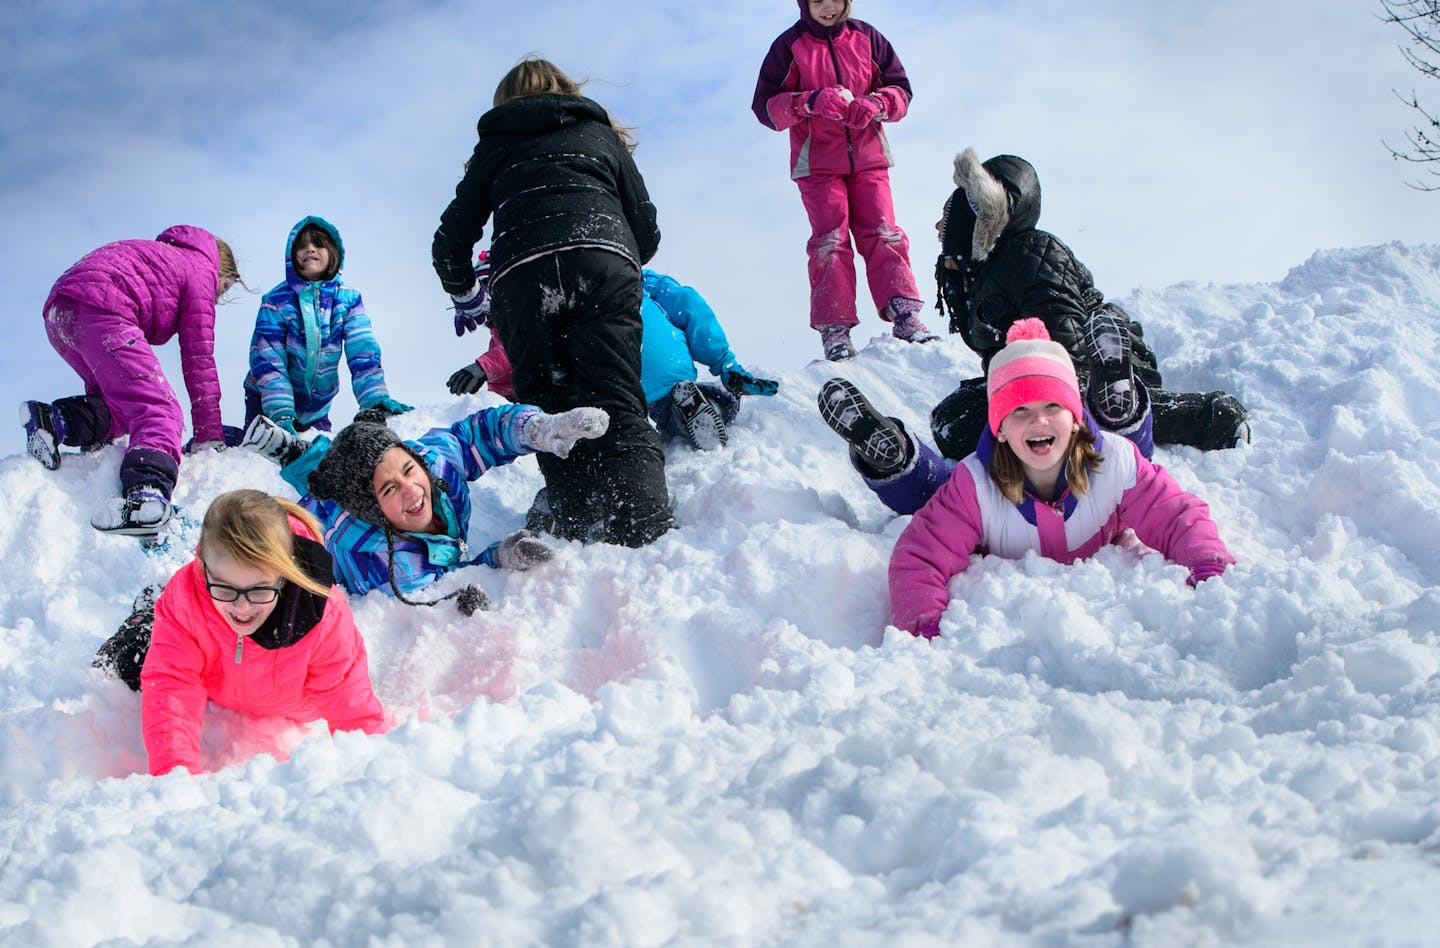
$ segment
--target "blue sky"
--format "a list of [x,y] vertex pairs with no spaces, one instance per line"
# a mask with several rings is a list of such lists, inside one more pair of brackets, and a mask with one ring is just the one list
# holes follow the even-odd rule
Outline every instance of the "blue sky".
[[[0,399],[56,398],[78,387],[43,335],[39,308],[53,280],[74,260],[107,240],[152,236],[175,222],[203,225],[233,244],[246,282],[261,292],[279,280],[284,239],[294,221],[311,212],[333,220],[347,241],[346,279],[362,292],[376,324],[394,394],[415,404],[445,401],[444,379],[483,346],[483,333],[459,341],[429,262],[430,237],[473,143],[473,126],[503,72],[530,51],[555,60],[642,139],[637,159],[660,212],[663,246],[653,265],[700,289],[715,305],[742,361],[788,369],[820,353],[807,321],[804,212],[786,172],[787,139],[757,124],[749,110],[756,71],[770,41],[796,18],[791,0],[583,5],[536,0],[520,18],[496,19],[497,3],[254,3],[216,6],[139,0],[131,4],[9,2],[0,16],[0,295],[13,342],[0,353]],[[1380,23],[1371,4],[1349,0],[1228,0],[1189,5],[1131,0],[986,2],[855,0],[854,15],[881,28],[902,58],[917,94],[909,117],[891,128],[897,217],[912,239],[912,260],[927,301],[933,300],[934,225],[957,150],[1021,154],[1036,164],[1046,195],[1041,224],[1067,240],[1111,296],[1182,281],[1275,281],[1318,248],[1436,240],[1436,196],[1406,188],[1416,169],[1393,162],[1380,141],[1400,142],[1413,117],[1394,97],[1422,81],[1399,56],[1400,31]],[[240,384],[257,298],[238,292],[220,311],[217,340],[227,422],[241,420]],[[882,330],[863,302],[860,343]],[[1435,107],[1440,88],[1419,87]]]

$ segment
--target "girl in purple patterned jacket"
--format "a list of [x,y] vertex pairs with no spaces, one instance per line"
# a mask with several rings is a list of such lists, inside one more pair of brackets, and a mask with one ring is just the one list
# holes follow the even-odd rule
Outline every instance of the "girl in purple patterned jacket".
[[101,531],[143,536],[154,535],[172,516],[170,502],[181,459],[183,418],[179,402],[151,347],[179,337],[182,370],[191,405],[194,445],[222,445],[225,438],[219,404],[221,391],[214,358],[214,324],[218,300],[240,279],[234,257],[227,244],[199,227],[180,225],[168,228],[153,240],[123,240],[97,248],[72,266],[58,279],[42,309],[51,345],[84,382],[84,394],[47,402],[29,401],[22,406],[28,452],[48,469],[59,468],[62,444],[89,450],[127,434],[130,440],[120,467],[121,494],[92,516],[92,525]]
[[763,125],[778,130],[790,130],[791,176],[797,183],[813,230],[807,245],[811,291],[811,327],[820,332],[826,360],[838,361],[855,356],[849,333],[856,324],[856,277],[851,232],[864,261],[870,292],[882,320],[891,323],[894,337],[913,342],[935,340],[917,316],[923,305],[909,261],[907,237],[895,222],[888,170],[893,161],[881,123],[899,121],[907,112],[912,92],[902,64],[887,40],[870,24],[849,18],[851,0],[797,0],[801,19],[773,42],[759,73],[751,109]]
[[938,635],[941,617],[949,601],[948,581],[967,568],[975,551],[1017,559],[1032,550],[1064,564],[1090,556],[1129,529],[1143,543],[1188,569],[1190,585],[1219,574],[1234,560],[1220,538],[1204,502],[1182,489],[1165,469],[1145,459],[1136,445],[1121,436],[1100,432],[1085,414],[1074,367],[1064,347],[1050,339],[1041,319],[1026,318],[1011,325],[1005,347],[991,359],[987,381],[989,423],[976,452],[957,465],[952,475],[914,516],[897,541],[889,565],[892,624],[926,638]]

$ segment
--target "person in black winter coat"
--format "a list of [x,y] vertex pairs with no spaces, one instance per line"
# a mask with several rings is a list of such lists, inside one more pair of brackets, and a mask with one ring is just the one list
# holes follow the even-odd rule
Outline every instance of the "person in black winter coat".
[[[1104,426],[1135,439],[1147,456],[1154,444],[1183,444],[1207,450],[1232,447],[1250,437],[1244,407],[1228,393],[1166,393],[1154,354],[1144,340],[1142,327],[1116,304],[1105,301],[1089,270],[1060,238],[1037,227],[1042,195],[1034,167],[1021,157],[1001,154],[982,163],[971,148],[955,158],[955,189],[938,225],[942,247],[936,268],[940,310],[949,310],[949,328],[982,357],[982,371],[1003,346],[1009,326],[1025,316],[1042,318],[1052,338],[1067,348],[1082,376],[1087,406]],[[973,451],[986,421],[984,377],[966,381],[932,411],[932,431],[944,456],[960,459]]]
[[[640,379],[642,267],[656,252],[660,238],[655,209],[632,157],[628,130],[618,129],[601,106],[580,94],[579,86],[546,60],[529,59],[516,66],[499,83],[492,108],[477,123],[479,139],[434,238],[431,256],[442,286],[454,299],[457,336],[483,323],[487,289],[491,323],[510,358],[517,398],[552,413],[586,405],[604,408],[611,418],[607,435],[576,447],[568,459],[540,457],[556,533],[565,538],[642,546],[673,526],[660,442],[648,420]],[[475,246],[493,213],[488,287],[481,286],[472,264]]]

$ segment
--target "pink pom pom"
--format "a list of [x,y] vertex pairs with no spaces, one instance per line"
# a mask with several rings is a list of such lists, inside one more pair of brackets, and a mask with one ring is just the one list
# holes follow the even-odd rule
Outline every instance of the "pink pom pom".
[[1008,330],[1006,340],[1007,344],[1025,340],[1051,340],[1043,320],[1035,317],[1020,319],[1012,324]]

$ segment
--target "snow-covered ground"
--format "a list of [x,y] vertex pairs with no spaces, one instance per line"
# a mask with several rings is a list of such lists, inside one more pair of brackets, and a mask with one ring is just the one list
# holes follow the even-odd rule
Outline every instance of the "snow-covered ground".
[[[95,649],[127,614],[132,594],[182,564],[193,529],[158,556],[89,528],[88,511],[113,489],[120,449],[69,457],[53,475],[18,453],[0,460],[0,945],[116,944],[293,945],[1416,945],[1440,931],[1440,588],[1440,246],[1394,245],[1317,253],[1276,285],[1180,285],[1121,299],[1144,324],[1171,389],[1230,389],[1253,411],[1254,444],[1214,454],[1162,448],[1156,458],[1206,501],[1240,565],[1192,591],[1181,568],[1114,548],[1081,565],[983,559],[955,581],[941,639],[930,643],[887,629],[887,555],[902,525],[868,494],[813,406],[816,388],[837,369],[821,362],[783,373],[779,397],[747,400],[727,451],[705,454],[670,445],[667,470],[681,527],[645,550],[567,545],[553,563],[527,574],[468,570],[496,602],[487,614],[415,609],[374,594],[355,603],[378,695],[402,723],[379,738],[274,724],[266,741],[237,743],[233,717],[212,707],[206,725],[208,775],[147,776],[136,695],[88,666]],[[979,366],[957,337],[919,348],[877,336],[843,371],[884,408],[926,432],[929,407]],[[287,492],[268,462],[234,450],[187,460],[176,500],[195,518],[218,492],[247,485]],[[529,458],[477,481],[476,541],[515,528],[541,478]],[[487,403],[489,394],[421,408],[395,423],[408,436]]]

